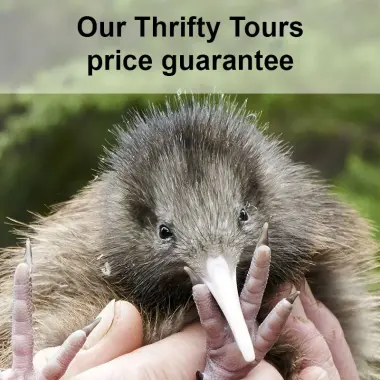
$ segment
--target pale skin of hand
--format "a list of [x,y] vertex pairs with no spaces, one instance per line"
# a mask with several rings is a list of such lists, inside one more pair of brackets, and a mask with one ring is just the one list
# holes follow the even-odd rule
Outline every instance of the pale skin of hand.
[[[116,378],[140,378],[139,370],[146,374],[150,372],[155,373],[162,366],[166,367],[161,375],[152,375],[148,378],[194,378],[196,370],[192,370],[188,363],[188,358],[193,356],[194,348],[208,358],[208,363],[204,372],[205,379],[242,379],[251,369],[259,364],[262,359],[278,338],[287,319],[290,314],[294,300],[298,295],[298,291],[291,297],[280,301],[260,326],[256,325],[256,316],[261,304],[262,297],[268,276],[270,263],[270,248],[262,244],[255,252],[253,260],[245,286],[240,297],[243,314],[253,336],[256,353],[256,361],[248,365],[243,359],[230,332],[225,332],[228,326],[219,311],[213,298],[205,285],[195,285],[193,290],[195,299],[204,329],[194,325],[182,332],[155,344],[141,348],[128,355],[119,356],[123,354],[118,348],[117,341],[124,342],[131,332],[117,330],[121,324],[121,311],[125,308],[131,308],[130,304],[121,302],[115,303],[111,302],[100,315],[102,320],[89,337],[85,346],[71,364],[64,378],[71,378],[76,374],[83,372],[78,378],[99,376],[110,377],[109,364],[118,368],[117,362],[125,362],[120,367],[120,374],[111,374]],[[54,353],[54,348],[38,353],[35,360],[36,367],[45,366],[46,358]],[[206,345],[204,337],[202,346],[208,348],[206,356],[203,350],[191,344],[192,340],[201,338],[204,330],[206,334]],[[180,345],[182,358],[176,360],[175,365],[165,366],[177,352]],[[135,337],[141,344],[141,320],[139,327],[133,331]],[[194,329],[192,339],[183,340],[182,334],[187,334],[188,329]],[[206,366],[200,355],[196,362],[192,362],[200,368]],[[122,346],[126,353],[136,348],[133,342],[129,341],[130,347]],[[86,372],[83,371],[94,366],[94,360],[100,360],[99,364],[106,363]],[[163,355],[156,356],[155,351],[160,350],[162,345]],[[125,317],[129,319],[131,311],[122,313]],[[150,358],[148,365],[141,358]],[[181,372],[182,376],[176,373],[177,370]],[[140,336],[136,335],[136,331],[140,332]],[[118,358],[110,362],[113,357]],[[108,341],[109,347],[105,346]],[[100,341],[95,344],[96,339]],[[190,350],[186,355],[186,350]]]
[[[85,328],[73,334],[64,345],[66,352],[62,357],[62,347],[42,350],[34,357],[34,370],[30,361],[31,355],[27,357],[26,366],[28,370],[25,376],[19,376],[16,370],[25,366],[24,353],[32,348],[30,344],[22,345],[17,341],[24,332],[19,328],[14,344],[16,357],[13,368],[13,375],[0,374],[0,379],[35,379],[39,380],[64,379],[168,379],[194,379],[196,370],[205,367],[207,356],[205,379],[249,379],[258,380],[267,379],[280,380],[281,376],[274,367],[261,359],[284,329],[285,334],[281,337],[296,346],[301,354],[311,359],[303,364],[297,378],[304,380],[330,379],[357,380],[358,376],[352,357],[338,322],[322,304],[315,301],[307,284],[301,284],[300,288],[302,292],[301,300],[295,300],[292,316],[288,318],[292,308],[292,304],[283,299],[260,327],[255,323],[257,313],[265,286],[270,264],[270,249],[262,244],[255,252],[246,285],[242,292],[241,305],[247,325],[252,331],[257,361],[252,365],[247,365],[243,360],[230,334],[224,334],[225,324],[207,287],[203,285],[194,285],[194,296],[204,329],[198,324],[191,325],[181,332],[152,345],[139,348],[142,343],[142,324],[140,316],[136,309],[129,303],[122,301],[110,303],[101,314],[101,320],[88,337],[84,345],[89,329]],[[18,291],[15,304],[22,308],[14,315],[14,326],[28,326],[31,322],[31,314],[23,313],[22,309],[28,283],[28,265],[22,264],[17,268],[22,284],[15,283],[15,287],[23,291]],[[19,324],[18,317],[27,315],[27,320]],[[245,291],[253,286],[258,292]],[[23,338],[30,343],[25,333]],[[223,363],[221,371],[219,362]],[[82,350],[75,356],[82,346]]]
[[[121,379],[192,379],[197,369],[205,367],[205,346],[206,338],[205,331],[198,322],[188,327],[181,332],[154,344],[136,349],[142,342],[142,322],[136,309],[126,301],[117,301],[119,307],[115,314],[116,321],[105,336],[91,349],[83,351],[82,355],[75,358],[70,369],[78,376],[68,375],[68,379],[85,380],[89,379],[98,380],[106,378]],[[287,321],[285,330],[292,334],[291,342],[299,347],[301,353],[312,359],[305,364],[295,379],[300,380],[358,380],[359,378],[355,364],[338,322],[328,309],[321,303],[315,300],[308,285],[305,281],[300,287],[301,293],[300,300],[295,301],[291,317]],[[243,380],[284,380],[278,371],[270,364],[264,360],[250,372]],[[55,348],[41,351],[37,356],[41,366]],[[115,345],[115,337],[124,334],[127,328],[133,330],[137,334],[131,334],[129,340],[119,340]],[[95,350],[101,353],[94,359]],[[82,368],[93,368],[83,372]],[[113,356],[114,360],[109,359]]]

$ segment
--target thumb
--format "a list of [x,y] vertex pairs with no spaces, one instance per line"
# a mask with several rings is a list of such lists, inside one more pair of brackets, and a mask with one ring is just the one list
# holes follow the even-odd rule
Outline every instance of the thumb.
[[306,368],[305,369],[301,371],[301,373],[295,376],[293,380],[328,380],[328,376],[326,371],[320,367],[314,366]]
[[135,351],[78,375],[74,380],[93,380],[116,379],[172,379],[181,380],[195,378],[196,371],[205,366],[205,334],[203,328],[198,322],[187,327],[182,331],[150,345],[145,346]]
[[[133,351],[141,346],[143,337],[142,322],[140,314],[134,306],[128,302],[124,301],[117,301],[113,300],[105,307],[99,315],[102,319],[88,337],[83,348],[75,357],[62,379],[68,379],[82,372],[110,361],[126,353]],[[44,349],[36,354],[34,361],[36,368],[43,366],[49,358],[57,352],[58,347]]]

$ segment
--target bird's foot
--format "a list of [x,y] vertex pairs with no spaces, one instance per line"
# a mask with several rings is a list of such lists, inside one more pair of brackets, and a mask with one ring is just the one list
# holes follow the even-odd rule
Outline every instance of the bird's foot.
[[32,281],[31,279],[32,255],[29,239],[26,244],[25,261],[17,266],[14,276],[14,288],[12,312],[12,349],[13,355],[12,368],[0,372],[0,380],[53,380],[61,378],[76,355],[85,343],[87,337],[99,322],[99,318],[92,323],[81,330],[76,331],[69,336],[57,352],[38,373],[35,370],[33,362],[34,347],[32,321]]
[[254,361],[249,363],[245,361],[235,341],[230,329],[217,304],[206,285],[198,284],[193,286],[193,295],[201,321],[206,333],[206,366],[203,373],[198,371],[196,375],[197,380],[238,380],[243,378],[261,361],[276,342],[291,312],[293,303],[299,293],[299,291],[281,300],[268,315],[262,323],[258,325],[256,319],[260,309],[269,273],[271,253],[268,246],[267,225],[264,225],[262,234],[258,242],[244,286],[240,295],[240,303],[243,315],[252,338],[255,355]]

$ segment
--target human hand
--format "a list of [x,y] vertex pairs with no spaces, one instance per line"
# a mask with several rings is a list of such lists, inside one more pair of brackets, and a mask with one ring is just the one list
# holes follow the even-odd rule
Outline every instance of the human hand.
[[[360,379],[351,353],[342,331],[340,324],[330,311],[321,303],[315,300],[306,281],[299,286],[301,292],[300,299],[295,301],[291,317],[286,322],[284,335],[280,338],[282,342],[290,343],[297,348],[299,356],[304,358],[299,364],[299,369],[292,378],[299,380],[355,380]],[[205,332],[197,322],[181,332],[154,344],[140,348],[129,354],[124,355],[114,360],[84,372],[75,377],[76,380],[95,380],[107,378],[120,379],[184,379],[193,379],[195,371],[205,366]],[[261,380],[265,379],[278,380],[284,380],[279,372],[270,364],[263,360],[242,379],[247,380]],[[137,318],[131,328],[140,328]],[[105,340],[112,344],[112,340],[105,336]],[[284,290],[285,294],[289,293],[290,288]]]
[[[75,344],[71,343],[68,348],[65,342],[62,347],[45,350],[38,353],[34,361],[32,356],[33,348],[31,285],[30,271],[31,265],[31,249],[27,247],[28,263],[21,264],[16,271],[15,277],[16,301],[13,308],[13,326],[19,327],[21,318],[23,327],[12,334],[13,348],[13,365],[11,370],[1,376],[7,379],[24,379],[52,380],[56,378],[69,378],[93,366],[99,366],[133,349],[134,343],[131,347],[120,349],[117,340],[129,334],[116,334],[115,309],[111,318],[107,317],[107,311],[115,307],[112,303],[107,307],[100,323],[88,338],[86,331],[79,331],[76,335]],[[249,273],[240,298],[242,313],[241,327],[247,323],[249,331],[258,338],[255,347],[258,353],[252,367],[258,364],[277,339],[286,320],[290,313],[292,305],[288,300],[282,300],[268,316],[261,326],[256,326],[256,316],[261,304],[262,297],[268,276],[270,261],[270,248],[260,244],[254,255]],[[242,378],[252,366],[243,360],[231,333],[224,333],[227,327],[206,285],[197,285],[194,289],[194,297],[197,304],[202,323],[206,330],[208,363],[210,368],[206,374],[209,378],[222,376],[224,361],[228,362],[229,375],[222,378]],[[109,329],[107,340],[102,339],[96,345],[94,337],[101,335],[100,330],[104,332]],[[263,234],[259,240],[264,244],[267,240],[267,225],[263,229]],[[18,312],[18,301],[22,301],[23,308]],[[22,291],[17,291],[20,279],[22,283]],[[213,354],[212,349],[216,343],[220,344]],[[247,330],[248,343],[252,344]],[[83,345],[87,337],[87,343],[80,352]],[[215,336],[213,331],[219,333],[219,337]],[[138,368],[135,361],[133,367]],[[126,326],[122,322],[119,326]],[[227,347],[225,353],[223,347]]]
[[[154,344],[139,348],[142,343],[142,324],[140,316],[136,309],[129,303],[122,301],[117,302],[111,301],[101,314],[100,322],[88,337],[85,345],[79,353],[75,356],[83,345],[89,332],[93,326],[72,334],[63,346],[40,351],[34,358],[34,368],[30,360],[32,351],[31,326],[31,313],[27,311],[30,301],[30,277],[28,264],[21,264],[16,271],[15,282],[14,326],[19,334],[14,343],[14,353],[15,365],[13,369],[0,373],[0,379],[78,379],[152,379],[192,379],[196,370],[205,366],[205,349],[206,333],[199,324],[194,324],[183,331]],[[280,340],[290,343],[297,348],[301,360],[299,368],[298,379],[307,380],[321,379],[342,380],[355,380],[359,378],[355,364],[339,323],[326,307],[315,300],[306,282],[300,285],[301,299],[295,301],[292,316],[286,321],[285,332]],[[281,376],[273,366],[263,360],[244,376],[230,377],[232,379],[260,380],[264,379],[281,380]],[[199,297],[210,297],[209,293],[198,290],[198,305]],[[21,347],[22,339],[29,342]],[[283,294],[289,294],[289,288]]]
[[[142,346],[143,334],[141,316],[135,307],[128,302],[112,300],[102,311],[98,316],[101,320],[88,337],[82,348],[77,354],[70,364],[61,380],[71,379],[76,375],[92,368],[99,366],[123,355],[129,353]],[[58,346],[41,350],[35,355],[34,363],[37,373],[41,370],[51,358],[55,356],[59,348]]]
[[359,374],[351,352],[347,342],[344,336],[343,330],[337,318],[322,303],[315,299],[309,286],[306,280],[299,285],[300,295],[300,299],[295,301],[291,317],[287,321],[285,329],[286,331],[282,339],[292,344],[296,347],[300,360],[300,366],[301,374],[305,374],[311,366],[317,366],[325,371],[325,377],[322,379],[337,380],[359,380]]

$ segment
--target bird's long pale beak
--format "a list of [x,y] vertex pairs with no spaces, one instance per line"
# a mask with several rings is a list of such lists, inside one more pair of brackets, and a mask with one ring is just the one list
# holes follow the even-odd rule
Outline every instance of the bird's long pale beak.
[[208,258],[206,265],[207,276],[203,279],[222,311],[229,325],[238,346],[246,362],[254,362],[255,356],[252,340],[242,313],[237,287],[236,278],[236,269],[231,269],[226,260],[221,256],[214,258]]

